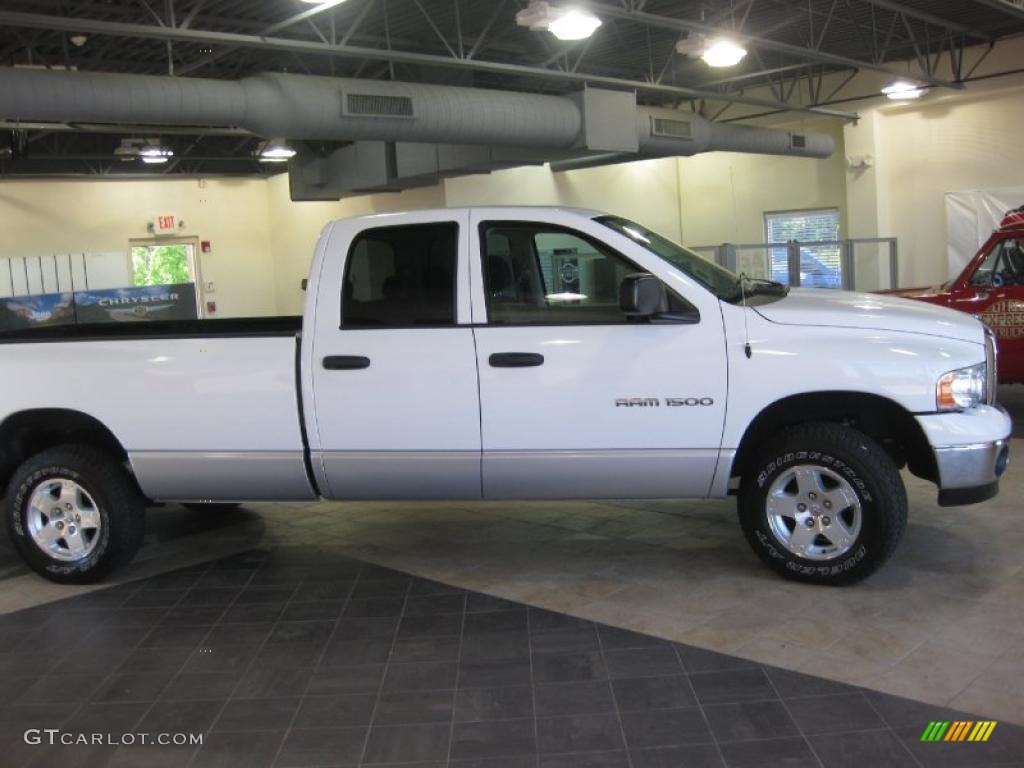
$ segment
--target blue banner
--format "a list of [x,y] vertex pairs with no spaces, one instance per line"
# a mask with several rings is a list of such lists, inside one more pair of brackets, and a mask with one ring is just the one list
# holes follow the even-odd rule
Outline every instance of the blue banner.
[[8,331],[60,325],[70,325],[75,323],[74,297],[72,293],[47,294],[0,299],[0,331]]
[[63,325],[197,319],[196,291],[193,283],[150,286],[36,295],[0,299],[0,332],[25,330],[33,328]]
[[83,324],[115,322],[129,322],[197,319],[197,311],[195,287],[193,283],[76,292],[74,296],[77,322]]

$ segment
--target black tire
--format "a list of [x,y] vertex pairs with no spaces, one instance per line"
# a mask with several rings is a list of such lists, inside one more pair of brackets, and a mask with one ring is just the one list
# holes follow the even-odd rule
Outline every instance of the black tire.
[[[145,525],[145,502],[129,473],[118,460],[94,448],[85,446],[67,445],[46,450],[29,458],[15,472],[7,488],[4,501],[6,522],[11,541],[28,565],[39,574],[56,583],[77,584],[96,582],[115,568],[130,561],[141,544]],[[94,503],[101,522],[90,552],[79,560],[62,560],[50,554],[34,541],[28,527],[29,503],[33,491],[44,481],[57,478],[71,480],[88,493]]]
[[[906,491],[896,465],[879,444],[855,428],[833,423],[810,423],[787,429],[766,443],[746,469],[741,481],[738,509],[742,529],[753,550],[768,566],[786,578],[808,583],[838,585],[860,581],[878,569],[894,552],[905,530],[907,519]],[[824,551],[821,559],[809,559],[793,553],[772,529],[768,512],[768,495],[773,483],[785,472],[797,466],[820,467],[845,481],[861,503],[860,528],[852,543],[838,556],[829,559]],[[818,507],[818,514],[829,514]]]
[[201,502],[184,502],[180,505],[191,511],[202,512],[224,513],[234,511],[241,507],[241,503],[225,502],[211,502],[207,503]]

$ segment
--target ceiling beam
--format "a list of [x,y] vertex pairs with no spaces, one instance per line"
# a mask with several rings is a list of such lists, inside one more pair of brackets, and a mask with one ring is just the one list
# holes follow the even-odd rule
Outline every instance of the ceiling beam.
[[[260,30],[259,35],[269,35],[288,28],[338,6],[344,0],[332,0],[293,15]],[[179,75],[185,75],[197,70],[231,53],[233,49],[229,48],[206,56],[198,60],[185,65],[179,68]],[[189,18],[189,24],[184,24],[181,28],[189,28],[192,18]]]
[[979,4],[1004,12],[1020,20],[1024,20],[1024,3],[1019,0],[974,0]]
[[965,34],[988,41],[993,38],[987,33],[950,20],[894,0],[861,0],[861,2],[887,10],[943,28],[959,34]]
[[[750,46],[766,50],[770,50],[811,60],[851,68],[881,72],[896,77],[907,77],[907,72],[870,61],[862,60],[747,34],[733,34],[736,38]],[[590,6],[593,12],[606,18],[630,21],[645,25],[682,32],[695,32],[711,36],[722,34],[724,30],[702,22],[663,16],[628,9],[620,6],[597,3]],[[931,86],[961,89],[963,84],[922,75],[914,74],[914,79]],[[980,0],[986,2],[992,2],[996,0]]]
[[849,120],[857,119],[857,114],[813,106],[791,105],[784,102],[621,78],[476,59],[459,58],[391,49],[379,49],[292,39],[193,29],[186,29],[6,11],[0,11],[0,25],[123,37],[223,45],[289,52],[376,60],[482,71],[505,75],[535,77],[583,84],[588,83],[694,99],[708,99],[771,109],[817,114]]

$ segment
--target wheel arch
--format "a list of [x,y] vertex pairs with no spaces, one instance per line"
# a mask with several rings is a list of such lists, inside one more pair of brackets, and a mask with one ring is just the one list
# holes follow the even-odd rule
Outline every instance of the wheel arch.
[[824,421],[847,424],[861,430],[882,445],[899,468],[906,466],[918,477],[937,482],[938,471],[933,451],[921,427],[911,412],[895,401],[879,395],[845,391],[819,391],[792,395],[773,402],[762,409],[747,427],[740,441],[730,472],[730,477],[742,476],[748,465],[756,456],[758,447],[780,430],[803,423]]
[[43,450],[62,444],[75,444],[89,446],[127,463],[128,459],[127,452],[122,443],[110,429],[95,417],[77,410],[61,408],[40,408],[20,411],[9,415],[0,423],[0,492],[6,486],[17,467],[31,456]]

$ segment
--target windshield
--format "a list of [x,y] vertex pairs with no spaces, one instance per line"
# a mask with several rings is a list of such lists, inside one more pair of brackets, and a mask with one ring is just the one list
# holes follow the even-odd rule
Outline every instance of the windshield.
[[720,299],[734,303],[741,298],[740,280],[735,274],[662,236],[640,225],[623,218],[614,216],[603,216],[595,219],[600,223],[629,238],[647,250],[673,265],[705,287]]

